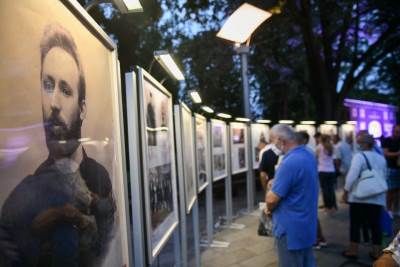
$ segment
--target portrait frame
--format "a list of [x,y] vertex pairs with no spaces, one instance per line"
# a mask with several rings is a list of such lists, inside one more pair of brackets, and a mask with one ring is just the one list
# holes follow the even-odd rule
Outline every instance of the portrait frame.
[[178,163],[178,174],[182,179],[184,187],[184,194],[186,213],[189,214],[197,198],[197,185],[195,155],[195,143],[194,122],[191,110],[182,101],[180,103],[174,106],[176,133],[176,148],[180,155],[177,159]]
[[[231,159],[228,159],[227,129],[227,123],[224,121],[215,119],[211,119],[211,156],[212,176],[213,182],[226,178],[228,175],[227,161]],[[221,164],[222,162],[224,166],[216,166]]]
[[[198,187],[198,193],[201,193],[209,184],[208,180],[208,176],[209,160],[209,156],[207,151],[209,144],[207,120],[205,117],[199,114],[195,113],[194,116],[195,138],[194,137],[195,143],[195,147],[196,155],[195,159],[196,165],[196,172]],[[203,152],[199,149],[201,149],[199,138],[200,134],[202,134],[204,140],[203,147]],[[205,176],[205,180],[203,183],[200,176],[203,171]],[[204,158],[200,158],[199,153],[204,153]],[[204,169],[201,168],[201,164],[204,159]]]
[[[175,149],[173,120],[172,95],[167,89],[148,73],[143,69],[137,66],[137,71],[139,95],[139,110],[141,125],[140,129],[141,133],[142,165],[142,176],[144,199],[145,226],[146,230],[145,236],[148,262],[151,264],[171,237],[179,222],[177,198],[177,178],[175,164]],[[169,132],[167,142],[168,147],[169,145],[170,169],[170,174],[172,186],[172,210],[160,225],[153,232],[152,223],[150,199],[149,177],[150,163],[148,159],[149,149],[146,121],[145,92],[145,83],[147,83],[157,92],[167,100],[168,121],[167,130]]]
[[269,125],[260,123],[252,123],[250,127],[251,127],[251,131],[252,139],[251,138],[252,144],[252,153],[254,153],[252,158],[253,162],[252,163],[253,169],[258,169],[261,159],[257,159],[259,152],[258,146],[259,142],[259,141],[262,137],[261,134],[263,134],[266,142],[269,143],[269,132],[270,128]]
[[231,159],[231,163],[232,175],[238,174],[247,171],[249,167],[248,164],[249,153],[248,148],[248,126],[246,123],[234,122],[230,122],[230,134],[231,156],[230,154]]
[[[110,242],[117,241],[112,246],[113,251],[118,245],[119,255],[111,254],[109,249],[105,256],[101,266],[108,264],[116,264],[117,256],[122,265],[133,266],[133,263],[131,251],[132,241],[130,233],[129,220],[129,211],[126,167],[124,130],[121,88],[119,65],[116,45],[112,40],[96,22],[78,2],[73,0],[62,0],[58,1],[53,1],[41,2],[40,5],[49,7],[57,13],[46,14],[47,10],[42,12],[32,1],[23,3],[28,7],[22,7],[18,4],[14,3],[14,11],[25,12],[23,8],[27,9],[34,8],[29,11],[31,15],[38,19],[40,23],[35,24],[35,30],[30,37],[25,37],[31,41],[36,39],[43,25],[58,24],[70,35],[71,39],[76,43],[78,54],[85,55],[82,61],[86,63],[85,70],[90,69],[86,60],[89,56],[84,54],[83,49],[80,45],[83,41],[83,37],[90,38],[90,42],[94,42],[98,47],[102,47],[106,52],[101,55],[100,59],[108,64],[101,70],[107,72],[107,78],[109,98],[110,105],[109,110],[109,119],[113,121],[108,128],[111,137],[103,140],[92,138],[82,137],[78,140],[89,152],[93,152],[92,147],[99,147],[101,142],[104,146],[111,144],[113,152],[106,168],[104,168],[109,174],[112,186],[111,192],[115,200],[116,211],[114,215],[116,219],[113,226],[115,233]],[[92,99],[88,100],[90,106],[87,108],[92,110],[98,108]],[[25,20],[19,19],[20,28],[29,28]],[[26,129],[32,129],[37,127],[42,128],[42,123],[26,127]],[[86,95],[93,96],[92,89],[86,89]],[[89,126],[93,120],[89,119],[82,123]],[[101,166],[104,159],[98,159],[96,154],[95,160],[99,160]],[[2,9],[10,3],[3,2]],[[36,104],[35,98],[32,96],[32,102]],[[93,71],[84,72],[84,76]],[[37,68],[30,71],[36,73]],[[89,77],[86,82],[92,82]],[[90,157],[94,153],[88,153]],[[22,70],[20,76],[24,75]],[[35,146],[33,150],[38,150]],[[41,153],[38,158],[42,157]],[[69,17],[61,17],[65,15]],[[97,49],[96,52],[101,53]]]

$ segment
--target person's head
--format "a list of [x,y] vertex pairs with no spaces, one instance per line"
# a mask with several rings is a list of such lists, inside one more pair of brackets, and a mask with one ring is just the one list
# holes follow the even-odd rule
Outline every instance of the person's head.
[[398,126],[397,124],[394,128],[393,126],[392,137],[395,139],[400,139],[400,124]]
[[340,142],[341,141],[341,137],[340,139],[339,135],[336,134],[332,136],[332,140],[334,144],[336,144]]
[[282,151],[283,154],[285,154],[291,149],[299,145],[298,140],[296,133],[291,126],[282,124],[279,124],[272,127],[271,132],[274,137],[274,143],[277,148]]
[[322,134],[320,138],[320,143],[323,147],[329,156],[331,156],[333,153],[333,147],[330,135]]
[[81,137],[81,127],[86,115],[86,85],[81,61],[77,49],[76,45],[70,33],[60,25],[54,24],[46,26],[40,45],[40,53],[41,65],[40,74],[41,84],[42,108],[47,147],[51,156],[56,157],[63,157],[71,155],[79,145],[78,139]]
[[348,133],[347,135],[346,133],[345,140],[346,142],[351,145],[353,144],[353,133]]
[[264,139],[266,138],[261,138],[259,141],[258,145],[258,149],[262,150],[263,149],[264,149],[267,144],[266,140]]
[[309,134],[305,131],[301,131],[297,132],[298,139],[298,143],[300,144],[307,145],[309,142],[310,137]]
[[321,137],[322,134],[318,132],[314,135],[314,138],[316,142],[316,144],[319,144],[321,140],[320,141]]
[[371,135],[367,132],[368,133],[363,132],[359,132],[359,133],[357,136],[357,143],[360,147],[360,149],[364,151],[368,150],[372,150],[373,146],[374,148],[375,141],[372,135]]

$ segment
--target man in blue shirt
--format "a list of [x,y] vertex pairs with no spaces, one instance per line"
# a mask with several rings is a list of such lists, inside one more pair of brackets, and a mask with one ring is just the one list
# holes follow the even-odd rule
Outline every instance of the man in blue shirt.
[[272,213],[273,223],[273,233],[275,237],[279,262],[279,266],[284,267],[312,267],[316,266],[312,250],[312,246],[316,240],[317,220],[318,198],[318,186],[317,164],[314,155],[304,146],[299,144],[295,131],[290,126],[284,125],[275,125],[271,131],[276,137],[275,144],[285,155],[275,175],[271,189],[266,196],[267,212]]

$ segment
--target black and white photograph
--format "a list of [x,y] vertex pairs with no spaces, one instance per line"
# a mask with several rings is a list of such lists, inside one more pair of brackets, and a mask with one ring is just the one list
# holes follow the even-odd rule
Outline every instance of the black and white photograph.
[[247,160],[248,162],[247,135],[247,125],[244,123],[233,122],[230,123],[231,131],[231,154],[232,170],[232,174],[237,174],[246,171],[248,167]]
[[87,13],[75,2],[45,0],[41,1],[28,0],[24,1],[0,1],[0,12],[2,20],[0,27],[1,38],[0,47],[2,63],[0,67],[0,154],[0,252],[13,250],[15,253],[0,253],[0,266],[7,266],[8,262],[15,266],[129,266],[127,223],[125,190],[120,127],[121,121],[117,66],[116,46],[98,26],[90,20]]
[[171,235],[178,222],[176,178],[174,148],[173,135],[174,137],[172,114],[172,97],[170,93],[150,75],[146,73],[143,69],[139,68],[138,76],[139,82],[139,91],[141,103],[140,113],[145,124],[142,128],[142,134],[144,181],[144,191],[145,197],[147,233],[147,245],[150,252],[149,258],[151,262],[156,257]]
[[253,158],[253,169],[258,169],[259,164],[260,160],[260,154],[261,150],[265,148],[265,147],[269,142],[269,126],[265,124],[256,123],[252,123],[251,126],[252,143],[253,155],[252,160]]
[[195,129],[196,139],[196,160],[197,174],[198,192],[201,192],[206,187],[208,183],[207,170],[207,165],[209,161],[207,157],[208,157],[207,150],[208,145],[207,132],[207,122],[206,118],[198,114],[195,114],[195,123],[196,131]]
[[213,181],[217,181],[217,180],[225,178],[227,175],[227,167],[226,163],[227,151],[227,146],[226,142],[227,138],[227,126],[224,121],[212,119],[211,122],[211,127],[212,137],[211,135],[212,143],[212,163]]

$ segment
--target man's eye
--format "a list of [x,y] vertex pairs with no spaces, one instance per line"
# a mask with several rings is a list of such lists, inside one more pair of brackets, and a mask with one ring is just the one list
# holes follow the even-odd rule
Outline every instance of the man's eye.
[[50,92],[54,90],[54,81],[50,78],[45,78],[43,81],[43,89],[48,92]]
[[59,86],[62,93],[67,96],[71,96],[72,94],[72,90],[66,82],[62,81],[60,82],[60,86]]

